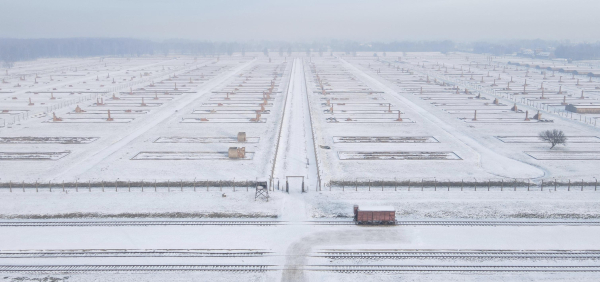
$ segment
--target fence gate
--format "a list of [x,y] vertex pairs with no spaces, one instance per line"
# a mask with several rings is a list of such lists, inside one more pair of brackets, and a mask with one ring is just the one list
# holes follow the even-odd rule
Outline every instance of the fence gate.
[[285,192],[289,193],[289,178],[300,178],[302,179],[301,190],[302,188],[302,193],[306,192],[304,178],[304,176],[286,176],[286,188]]

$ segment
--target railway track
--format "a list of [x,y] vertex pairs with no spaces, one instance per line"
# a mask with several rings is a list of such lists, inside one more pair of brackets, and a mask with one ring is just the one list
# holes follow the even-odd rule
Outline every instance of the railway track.
[[[574,226],[589,226],[591,225],[596,226],[600,225],[600,221],[396,221],[395,225],[414,226],[557,226],[561,225]],[[310,224],[317,225],[358,225],[355,221],[309,221]]]
[[398,250],[376,251],[339,251],[334,250],[319,252],[312,256],[333,259],[480,259],[482,260],[497,259],[575,259],[579,260],[586,259],[600,259],[600,250],[586,250],[582,251],[562,250],[538,251],[492,250],[458,250],[454,251],[450,250]]
[[68,272],[119,272],[123,271],[132,272],[151,272],[174,271],[211,271],[234,272],[262,272],[270,270],[274,270],[272,265],[0,265],[0,272],[17,272],[21,273],[28,272],[40,272],[44,273],[53,272],[59,272],[63,273]]
[[278,221],[4,221],[0,223],[0,227],[45,227],[58,226],[75,227],[79,226],[83,227],[90,226],[274,226],[283,224],[286,222]]
[[211,250],[142,250],[125,249],[121,250],[26,250],[4,251],[0,251],[0,258],[49,258],[72,257],[258,257],[272,253],[262,250],[220,250],[215,249]]
[[523,266],[505,265],[491,265],[487,266],[471,265],[310,265],[307,270],[320,271],[324,271],[346,273],[386,273],[409,272],[600,272],[600,266],[558,266],[536,265]]

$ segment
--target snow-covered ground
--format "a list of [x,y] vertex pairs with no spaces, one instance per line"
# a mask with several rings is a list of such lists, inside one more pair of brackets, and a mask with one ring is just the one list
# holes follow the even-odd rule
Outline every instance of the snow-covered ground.
[[[346,274],[318,270],[317,265],[401,265],[450,264],[568,265],[581,264],[580,260],[539,261],[521,260],[488,261],[400,260],[344,260],[315,258],[315,253],[328,249],[359,250],[414,249],[457,250],[597,250],[598,227],[584,224],[600,217],[596,184],[598,134],[594,115],[566,114],[561,98],[571,103],[596,103],[598,81],[546,73],[513,65],[515,58],[494,58],[490,64],[486,57],[472,54],[389,53],[384,58],[370,55],[301,58],[255,56],[208,58],[154,56],[133,58],[48,59],[18,64],[0,76],[5,83],[0,84],[0,219],[11,222],[36,221],[202,220],[281,221],[277,226],[188,226],[0,227],[0,251],[96,249],[158,250],[163,249],[261,249],[270,253],[256,257],[30,257],[17,259],[0,254],[0,265],[157,264],[265,265],[269,271],[253,273],[220,272],[94,273],[3,273],[4,280],[97,281],[337,281],[344,280],[387,281],[595,281],[589,273],[422,274],[398,273]],[[582,226],[417,226],[361,227],[350,225],[312,225],[311,220],[351,220],[354,204],[394,206],[397,220],[565,220],[581,222]],[[556,128],[565,131],[569,143],[551,150],[536,138],[539,131]],[[270,200],[255,199],[254,182],[269,181]],[[229,158],[229,147],[245,147],[245,158]],[[238,132],[246,132],[246,141],[237,141]],[[418,185],[423,179],[429,181],[423,192]],[[387,180],[384,188],[369,184]],[[518,178],[518,192],[509,185]],[[586,260],[583,265],[596,265],[595,260]],[[541,99],[541,81],[544,93],[549,99]],[[488,192],[487,181],[496,182]],[[523,183],[532,183],[531,192]],[[554,178],[560,182],[555,192]],[[542,118],[534,117],[539,108]]]

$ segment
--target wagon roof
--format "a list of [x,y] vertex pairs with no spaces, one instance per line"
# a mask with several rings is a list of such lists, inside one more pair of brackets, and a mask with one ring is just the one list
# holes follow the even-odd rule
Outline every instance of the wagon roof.
[[360,206],[358,210],[361,211],[395,211],[395,208],[392,206]]

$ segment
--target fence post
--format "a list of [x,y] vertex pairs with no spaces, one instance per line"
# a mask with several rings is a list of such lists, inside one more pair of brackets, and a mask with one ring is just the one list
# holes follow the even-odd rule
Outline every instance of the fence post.
[[[249,191],[249,187],[248,180],[246,180],[246,185],[247,191]],[[279,185],[278,183],[278,187],[279,189]]]
[[222,182],[223,181],[219,180],[220,191],[222,191]]
[[421,191],[423,191],[424,187],[424,179],[422,179],[422,185],[421,189],[422,187]]
[[368,182],[369,184],[368,191],[371,191],[371,182],[369,178]]
[[382,190],[383,192],[384,190],[384,184],[383,180],[381,180]]
[[582,178],[581,187],[581,191],[583,191],[584,184],[584,180]]
[[570,191],[571,182],[569,178],[568,183],[568,191]]
[[597,191],[597,179],[595,179],[595,187],[594,191]]
[[530,191],[530,181],[528,178],[528,182],[527,191]]
[[78,192],[78,179],[76,179],[76,192]]
[[355,191],[357,191],[357,179],[355,179]]
[[103,193],[105,188],[104,185],[104,181],[103,180],[101,181],[102,185],[102,191]]
[[65,192],[65,186],[64,181],[63,179],[62,186],[62,191]]
[[555,178],[554,181],[554,189],[555,187],[554,191],[557,191],[557,183]]
[[209,191],[209,187],[208,178],[206,181],[206,185],[207,193]]
[[12,194],[12,183],[13,182],[9,181],[9,189]]
[[88,189],[90,193],[91,191],[91,180],[88,180]]
[[196,178],[194,178],[194,180],[193,187],[195,193],[196,191]]
[[115,182],[115,192],[118,192],[118,178]]
[[517,182],[515,177],[514,182],[514,191],[516,191],[517,187]]
[[490,191],[490,181],[492,180],[488,179],[488,189],[486,190]]
[[411,181],[409,178],[408,183],[408,191],[410,191],[411,185]]
[[25,192],[24,183],[24,181],[22,181],[22,191]]
[[461,179],[461,191],[463,191],[464,183],[464,179]]
[[541,191],[543,191],[543,186],[544,182],[543,184],[543,178],[541,181]]
[[437,191],[437,180],[438,179],[434,178],[434,191]]
[[170,179],[168,179],[167,184],[168,188],[168,192],[170,192]]
[[180,181],[180,192],[183,192],[183,188],[182,179]]
[[142,178],[141,183],[141,191],[144,192],[144,181]]
[[130,190],[131,184],[130,180],[128,180],[128,192],[132,192]]
[[36,191],[37,193],[38,191],[38,183],[37,179],[35,183]]

